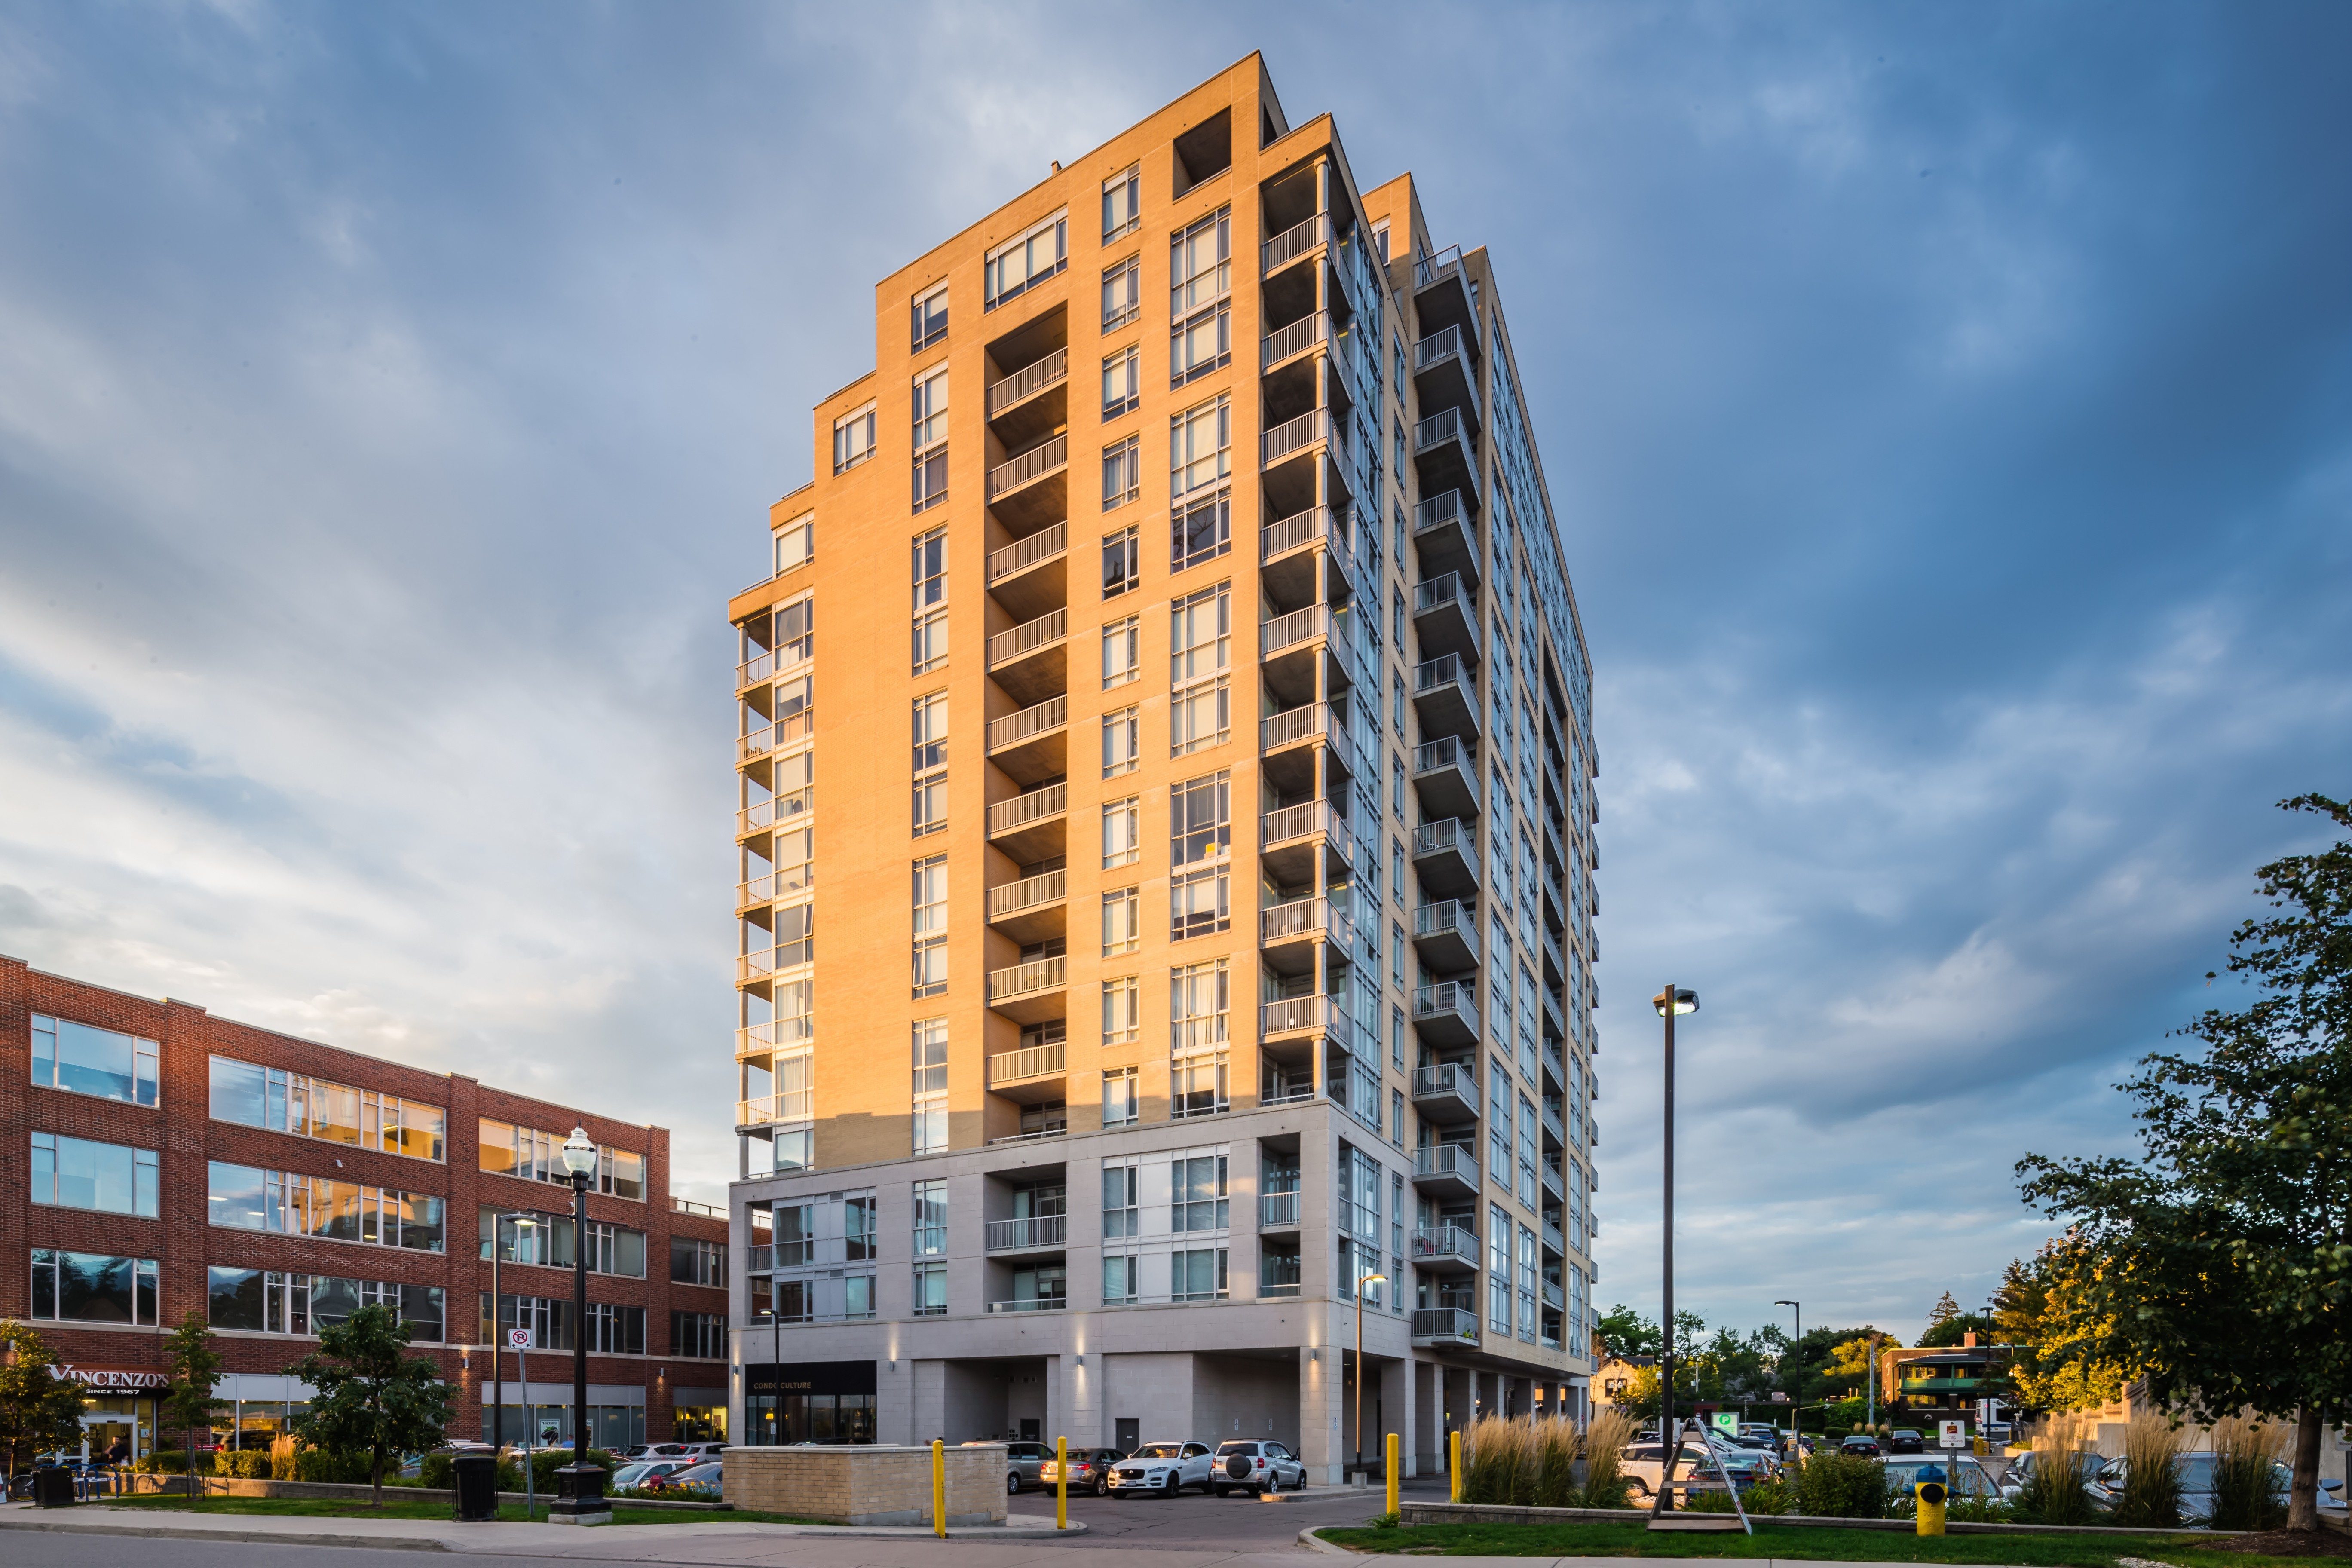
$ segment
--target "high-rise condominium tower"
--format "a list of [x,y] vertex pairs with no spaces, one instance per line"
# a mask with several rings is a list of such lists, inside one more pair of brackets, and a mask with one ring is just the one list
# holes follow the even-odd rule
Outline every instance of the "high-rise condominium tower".
[[772,508],[773,574],[729,604],[740,640],[740,1130],[732,1440],[1028,1438],[1127,1447],[1159,1437],[1280,1440],[1328,1476],[1357,1450],[1357,1301],[1361,1298],[1363,1451],[1393,1430],[1423,1469],[1475,1413],[1575,1410],[1590,1367],[1592,747],[1588,662],[1490,258],[1432,246],[1412,176],[1361,189],[1328,115],[1293,126],[1253,55],[950,237],[877,287],[875,366],[815,408],[816,479]]

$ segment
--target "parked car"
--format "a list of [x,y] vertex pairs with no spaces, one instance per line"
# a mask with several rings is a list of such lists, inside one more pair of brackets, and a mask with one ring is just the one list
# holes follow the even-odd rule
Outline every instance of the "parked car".
[[1877,1438],[1865,1435],[1855,1435],[1844,1438],[1840,1445],[1840,1452],[1874,1458],[1883,1457],[1884,1450]]
[[723,1478],[723,1465],[716,1460],[707,1460],[648,1478],[638,1489],[659,1495],[678,1492],[699,1492],[716,1496],[721,1488]]
[[[1069,1490],[1075,1493],[1082,1490],[1101,1496],[1105,1492],[1110,1467],[1124,1457],[1114,1448],[1074,1449],[1069,1454]],[[1038,1482],[1045,1489],[1054,1489],[1059,1482],[1059,1464],[1049,1456],[1038,1468]]]
[[1273,1441],[1239,1440],[1222,1443],[1215,1451],[1211,1489],[1215,1496],[1224,1496],[1231,1489],[1263,1492],[1304,1489],[1306,1482],[1306,1467],[1286,1446]]
[[1886,1451],[1892,1454],[1916,1454],[1923,1452],[1925,1447],[1922,1434],[1916,1429],[1899,1428],[1890,1431],[1886,1442]]
[[1184,1487],[1194,1486],[1207,1491],[1211,1485],[1213,1454],[1206,1445],[1189,1441],[1162,1440],[1147,1443],[1112,1467],[1107,1495],[1117,1498],[1150,1492],[1174,1498]]
[[[2181,1483],[2181,1512],[2184,1521],[2193,1523],[2210,1520],[2214,1498],[2214,1475],[2218,1456],[2209,1450],[2177,1455],[2174,1463]],[[2127,1471],[2127,1459],[2118,1456],[2097,1466],[2085,1479],[2085,1488],[2103,1508],[2112,1509],[2120,1501]],[[2325,1517],[2340,1518],[2347,1512],[2339,1480],[2320,1479],[2317,1505]],[[2291,1487],[2292,1473],[2284,1464],[2273,1465],[2274,1489],[2283,1498]]]
[[1909,1513],[1916,1508],[1916,1489],[1922,1472],[1931,1466],[1940,1469],[1951,1497],[1969,1499],[1999,1499],[2003,1494],[1986,1470],[1970,1456],[1922,1455],[1889,1458],[1885,1466],[1885,1484],[1897,1513]]
[[692,1467],[688,1460],[657,1458],[621,1464],[614,1468],[608,1489],[616,1493],[627,1490],[649,1489],[655,1480]]
[[[1666,1449],[1655,1441],[1629,1445],[1623,1451],[1620,1467],[1635,1496],[1645,1499],[1653,1497],[1663,1477]],[[1676,1480],[1693,1478],[1712,1479],[1715,1461],[1715,1450],[1686,1438],[1682,1446],[1676,1469]]]
[[[1050,1456],[1050,1450],[1041,1443],[1031,1441],[1014,1441],[1005,1445],[1008,1452],[1007,1495],[1017,1495],[1023,1491],[1039,1486],[1043,1465]],[[968,1443],[962,1446],[985,1446],[984,1443]]]

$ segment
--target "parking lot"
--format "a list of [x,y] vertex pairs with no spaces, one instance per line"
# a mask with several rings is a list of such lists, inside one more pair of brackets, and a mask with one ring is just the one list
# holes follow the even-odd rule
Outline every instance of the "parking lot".
[[[1189,1491],[1173,1499],[1152,1497],[1122,1500],[1087,1496],[1070,1499],[1071,1519],[1087,1524],[1087,1534],[1071,1542],[1037,1542],[1057,1546],[1078,1543],[1190,1550],[1216,1546],[1249,1551],[1275,1549],[1292,1543],[1300,1529],[1365,1523],[1384,1509],[1384,1491],[1374,1489],[1322,1488],[1284,1494],[1281,1503],[1263,1503],[1254,1495],[1235,1494],[1221,1499]],[[1024,1493],[1007,1501],[1013,1513],[1051,1518],[1055,1498],[1050,1491]],[[1446,1480],[1440,1477],[1403,1481],[1403,1497],[1441,1501],[1447,1494]]]

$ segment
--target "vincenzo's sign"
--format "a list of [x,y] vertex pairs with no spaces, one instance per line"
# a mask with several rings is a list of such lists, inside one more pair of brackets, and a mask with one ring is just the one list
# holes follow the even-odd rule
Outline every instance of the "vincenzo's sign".
[[159,1392],[168,1388],[170,1380],[167,1373],[154,1369],[131,1369],[79,1366],[67,1363],[52,1363],[51,1374],[61,1381],[69,1382],[86,1390],[103,1393]]

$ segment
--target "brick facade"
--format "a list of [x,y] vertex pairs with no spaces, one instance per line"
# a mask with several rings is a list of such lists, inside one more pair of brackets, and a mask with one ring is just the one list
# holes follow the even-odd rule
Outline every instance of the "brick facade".
[[[570,1212],[570,1189],[479,1169],[478,1119],[488,1118],[566,1134],[576,1123],[599,1143],[645,1155],[646,1202],[590,1192],[586,1216],[646,1233],[646,1279],[591,1274],[589,1301],[645,1308],[646,1355],[590,1355],[590,1384],[643,1387],[647,1441],[672,1436],[672,1389],[723,1389],[726,1363],[671,1356],[671,1311],[727,1312],[726,1289],[671,1281],[672,1237],[726,1243],[724,1216],[687,1212],[668,1199],[668,1131],[502,1091],[462,1075],[443,1075],[217,1017],[187,1002],[149,999],[36,971],[22,960],[0,954],[0,1118],[11,1131],[0,1156],[0,1318],[30,1319],[32,1249],[48,1247],[159,1261],[159,1323],[152,1328],[33,1321],[60,1363],[107,1369],[162,1368],[163,1334],[189,1311],[207,1312],[207,1267],[233,1266],[444,1288],[446,1342],[416,1345],[459,1390],[453,1436],[474,1436],[491,1366],[479,1328],[479,1298],[491,1289],[492,1264],[478,1253],[478,1205]],[[446,1250],[440,1253],[215,1226],[207,1223],[207,1162],[216,1160],[442,1197]],[[442,1107],[446,1113],[444,1159],[437,1162],[211,1119],[208,1059],[218,1055]],[[161,1152],[159,1218],[90,1212],[30,1201],[30,1135],[47,1132]],[[158,1042],[159,1104],[147,1107],[32,1084],[32,1019],[37,1013]],[[216,1330],[216,1345],[230,1373],[278,1373],[317,1346],[315,1337]],[[571,1270],[506,1262],[499,1271],[504,1294],[571,1299]],[[570,1352],[533,1352],[532,1384],[571,1383]]]

